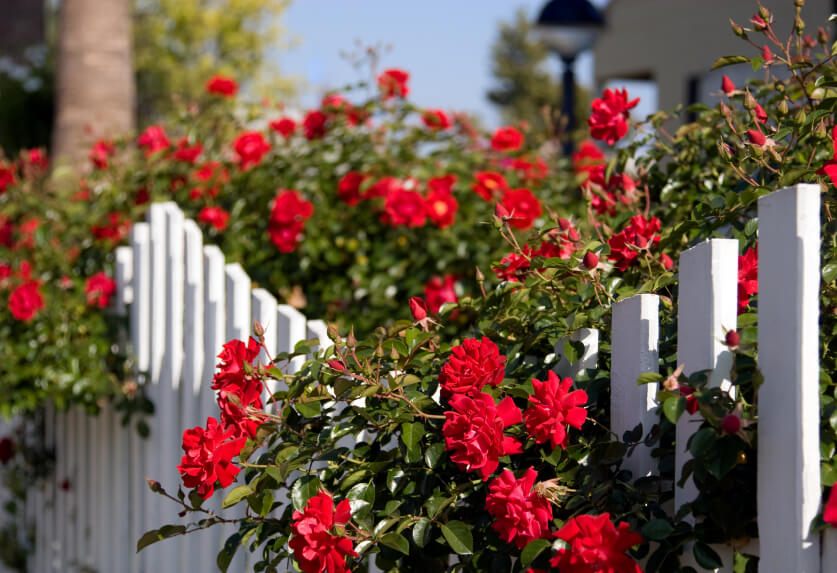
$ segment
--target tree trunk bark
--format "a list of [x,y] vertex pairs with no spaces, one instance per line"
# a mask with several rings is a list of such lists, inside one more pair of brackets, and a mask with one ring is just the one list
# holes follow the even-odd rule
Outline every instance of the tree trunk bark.
[[56,120],[53,135],[53,156],[56,160],[68,162],[79,170],[87,166],[85,160],[90,143],[100,138],[111,138],[129,133],[135,126],[135,84],[132,45],[131,0],[62,0],[60,7],[56,80]]

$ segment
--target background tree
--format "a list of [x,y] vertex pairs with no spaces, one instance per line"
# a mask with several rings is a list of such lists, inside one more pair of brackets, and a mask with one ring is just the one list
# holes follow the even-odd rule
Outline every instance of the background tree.
[[291,90],[291,82],[279,78],[275,65],[267,66],[268,52],[277,48],[280,34],[279,19],[289,0],[135,0],[135,43],[139,117],[141,123],[150,123],[172,112],[178,99],[190,102],[203,93],[205,81],[214,73],[230,74],[254,94],[283,92],[286,96]]
[[[501,22],[497,38],[492,46],[492,72],[497,84],[487,92],[487,98],[501,110],[502,119],[507,123],[527,122],[531,127],[531,133],[544,139],[553,137],[555,130],[555,122],[559,120],[562,100],[560,83],[556,81],[554,72],[549,69],[548,63],[551,56],[547,48],[533,37],[532,30],[533,26],[525,9],[520,8],[516,13],[513,20]],[[576,87],[576,126],[585,126],[589,99],[586,90]]]

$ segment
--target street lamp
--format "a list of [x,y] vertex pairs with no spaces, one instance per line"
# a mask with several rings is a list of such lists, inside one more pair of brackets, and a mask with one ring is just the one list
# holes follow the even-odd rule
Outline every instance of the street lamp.
[[[567,119],[566,132],[570,134],[575,127],[575,87],[574,64],[576,57],[583,51],[591,47],[598,33],[604,26],[604,16],[587,0],[552,0],[543,6],[535,24],[535,31],[540,40],[551,50],[558,54],[565,66],[562,79],[563,91],[562,113]],[[568,138],[564,145],[565,154],[569,155],[572,151],[572,141]]]

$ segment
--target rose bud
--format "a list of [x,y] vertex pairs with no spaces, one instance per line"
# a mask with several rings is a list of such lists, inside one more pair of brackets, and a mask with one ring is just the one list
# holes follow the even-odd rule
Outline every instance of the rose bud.
[[755,31],[761,31],[767,29],[767,23],[760,15],[756,14],[751,19],[751,23],[753,24]]
[[663,253],[660,257],[660,262],[663,267],[667,270],[671,270],[674,265],[673,260],[667,254]]
[[424,320],[427,316],[428,309],[427,304],[421,297],[412,297],[409,301],[410,310],[414,320],[419,321]]
[[761,123],[766,123],[768,118],[767,114],[760,104],[756,104],[754,111],[754,114],[757,121]]
[[560,228],[562,231],[566,231],[570,229],[571,227],[571,222],[567,219],[563,218],[559,218],[558,220],[558,224]]
[[752,144],[762,147],[766,144],[766,138],[764,134],[757,130],[749,129],[747,132],[748,138]]
[[770,63],[773,59],[773,55],[771,51],[766,44],[762,49],[762,59],[763,59],[765,63]]
[[730,435],[735,434],[739,432],[742,426],[741,419],[737,415],[733,414],[728,414],[723,418],[721,426],[724,433]]
[[740,342],[740,336],[735,330],[731,330],[726,333],[725,340],[726,345],[731,348],[735,348],[739,346]]
[[597,267],[599,263],[599,259],[597,255],[591,251],[588,251],[583,258],[583,266],[589,270],[593,270]]
[[499,218],[504,220],[510,218],[511,215],[507,209],[499,202],[495,204],[495,216]]
[[327,363],[329,367],[337,371],[345,371],[345,367],[340,361],[336,360],[328,360]]
[[735,86],[731,79],[727,75],[723,75],[721,87],[724,93],[728,95],[734,91],[735,91]]

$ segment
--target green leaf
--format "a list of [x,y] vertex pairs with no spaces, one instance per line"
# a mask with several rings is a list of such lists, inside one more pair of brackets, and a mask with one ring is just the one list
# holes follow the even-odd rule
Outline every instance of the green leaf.
[[388,533],[381,538],[381,543],[406,555],[409,555],[409,543],[407,539],[396,533]]
[[442,532],[445,539],[453,550],[460,555],[468,555],[473,553],[473,538],[470,526],[460,521],[452,521],[441,525]]
[[550,542],[544,539],[535,539],[526,545],[521,554],[521,565],[526,566],[534,560],[541,553],[551,545]]
[[764,62],[762,58],[757,56],[753,58],[752,57],[751,63],[752,69],[753,71],[757,71],[763,66]]
[[315,400],[308,402],[297,402],[295,405],[296,410],[304,417],[309,418],[317,416],[321,411],[321,405],[320,401]]
[[822,279],[824,283],[830,283],[834,281],[837,276],[837,263],[829,263],[824,265],[822,269]]
[[691,454],[696,458],[701,456],[715,441],[716,434],[714,428],[702,428],[690,438],[688,448]]
[[444,443],[439,442],[432,445],[425,450],[424,457],[425,462],[428,468],[434,469],[439,460],[444,452]]
[[410,423],[403,423],[401,426],[402,431],[401,436],[402,440],[407,448],[408,451],[412,451],[416,449],[425,433],[425,428],[423,423],[419,422],[414,422]]
[[707,544],[700,542],[696,542],[693,548],[693,553],[698,564],[705,569],[712,570],[721,568],[723,564],[718,554]]
[[260,494],[247,497],[248,505],[259,515],[263,517],[269,513],[272,507],[274,500],[273,494],[271,490],[265,490]]
[[234,488],[227,494],[222,503],[222,508],[227,508],[233,506],[254,492],[248,485],[242,485]]
[[644,525],[641,530],[641,535],[647,539],[654,540],[661,540],[666,538],[675,530],[667,519],[653,519]]
[[563,354],[565,358],[569,364],[574,364],[578,361],[579,355],[571,340],[568,339],[563,342]]
[[686,399],[683,397],[674,396],[665,400],[663,404],[663,411],[665,416],[671,423],[676,424],[680,416],[685,410]]
[[299,511],[303,510],[308,500],[319,492],[321,488],[320,480],[316,476],[308,475],[303,475],[293,485],[291,489],[291,498],[294,508]]
[[654,372],[647,372],[640,375],[637,380],[637,385],[643,385],[658,382],[664,378],[661,374]]
[[394,494],[398,489],[402,483],[404,479],[405,473],[401,468],[392,468],[388,471],[386,480],[387,488],[390,492]]
[[151,530],[145,533],[137,542],[137,552],[150,545],[164,539],[182,534],[186,531],[186,527],[182,525],[166,525],[158,530]]
[[424,547],[430,539],[430,532],[432,527],[431,521],[427,518],[422,517],[414,524],[412,531],[412,538],[416,545],[420,547]]
[[718,58],[713,64],[711,68],[712,70],[731,65],[746,63],[751,60],[745,56],[735,55],[733,56],[726,56]]

